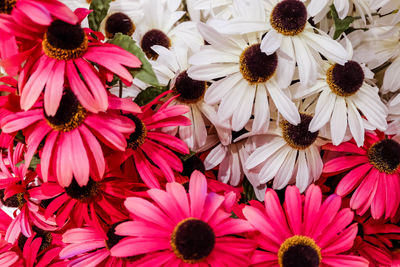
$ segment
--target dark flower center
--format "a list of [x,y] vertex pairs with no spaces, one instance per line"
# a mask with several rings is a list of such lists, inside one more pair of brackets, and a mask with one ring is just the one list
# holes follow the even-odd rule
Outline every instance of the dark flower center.
[[[39,252],[41,252],[50,246],[52,242],[53,238],[51,232],[46,231],[39,228],[34,225],[32,225],[32,229],[36,234],[34,238],[34,239],[39,238],[41,238],[42,239],[40,249],[39,247]],[[22,252],[24,247],[24,246],[28,238],[26,237],[22,234],[20,234],[18,238],[18,245],[21,250]]]
[[80,186],[75,179],[72,179],[72,180],[71,184],[67,187],[65,189],[65,193],[66,191],[67,195],[74,199],[81,200],[79,201],[89,202],[93,200],[98,194],[99,190],[99,184],[95,181],[90,178],[89,177],[88,183],[84,186]]
[[135,125],[135,130],[134,132],[130,134],[129,138],[127,141],[128,144],[127,147],[132,149],[135,150],[138,148],[145,142],[147,134],[147,130],[145,125],[143,121],[134,115],[130,114],[126,114],[128,115],[124,115],[133,121]]
[[113,38],[115,34],[119,32],[123,34],[131,36],[134,32],[136,28],[135,25],[129,16],[121,12],[117,12],[119,13],[115,13],[108,17],[105,24],[105,29],[106,35],[109,39]]
[[307,22],[307,10],[305,6],[301,1],[295,0],[286,0],[277,4],[274,8],[271,14],[270,19],[271,26],[278,32],[284,35],[291,36],[297,35],[303,31]]
[[210,254],[214,248],[215,244],[215,235],[213,230],[206,222],[193,218],[187,218],[179,223],[175,228],[171,236],[171,246],[173,250],[177,257],[181,259],[187,263],[196,263],[200,262]]
[[244,50],[240,57],[240,71],[242,74],[243,78],[247,80],[250,84],[254,84],[263,83],[267,81],[272,77],[275,72],[278,63],[278,59],[276,53],[269,55],[263,53],[260,49],[260,44],[255,44],[250,46]]
[[2,203],[4,205],[8,207],[15,208],[22,208],[26,201],[24,197],[24,193],[19,193],[12,196],[4,200],[4,195],[5,189],[0,189],[0,200]]
[[353,61],[348,61],[344,66],[337,64],[333,65],[332,67],[328,69],[327,74],[327,82],[334,93],[340,96],[345,97],[350,96],[356,93],[361,87],[364,81],[364,73],[361,67],[357,62]]
[[194,155],[187,159],[188,160],[183,161],[183,171],[180,173],[184,176],[185,176],[189,177],[192,173],[193,171],[197,170],[203,173],[204,175],[205,171],[205,167],[203,162],[198,156]]
[[88,47],[88,39],[84,31],[79,24],[73,25],[60,20],[54,20],[48,28],[43,40],[42,45],[45,54],[50,57],[59,60],[66,60],[78,58],[82,56],[86,51]]
[[392,174],[398,171],[400,166],[400,144],[395,141],[391,139],[384,139],[373,144],[368,150],[368,158],[370,162],[374,167],[380,171],[388,174]]
[[283,120],[279,123],[282,130],[282,135],[284,139],[287,143],[289,145],[295,149],[300,150],[305,149],[314,143],[318,137],[319,131],[314,132],[310,132],[308,129],[311,121],[313,117],[310,115],[304,114],[300,114],[301,121],[297,126],[290,124],[287,120]]
[[115,230],[118,225],[122,223],[120,222],[113,224],[109,229],[106,234],[107,235],[106,246],[109,250],[114,246],[121,240],[125,237],[121,236],[120,236],[116,234],[115,235]]
[[185,71],[181,73],[180,73],[176,79],[175,84],[174,92],[181,95],[177,98],[182,102],[187,103],[195,103],[202,98],[206,90],[207,84],[205,81],[200,81],[191,79],[188,75],[186,71]]
[[305,236],[295,235],[285,240],[282,244],[278,252],[278,262],[281,267],[316,267],[320,266],[321,259],[321,254],[320,249],[313,239]]
[[168,48],[171,46],[171,42],[169,38],[166,34],[161,31],[157,29],[153,29],[149,31],[142,37],[141,43],[141,47],[144,52],[149,59],[157,59],[158,55],[151,47],[154,45],[159,45]]
[[6,14],[11,14],[12,9],[13,9],[16,4],[17,0],[0,0],[0,15],[1,13]]
[[61,131],[68,132],[80,126],[84,121],[86,117],[87,112],[85,108],[81,105],[72,91],[68,89],[65,89],[60,104],[55,115],[53,116],[48,116],[44,110],[44,115],[48,124],[56,131]]

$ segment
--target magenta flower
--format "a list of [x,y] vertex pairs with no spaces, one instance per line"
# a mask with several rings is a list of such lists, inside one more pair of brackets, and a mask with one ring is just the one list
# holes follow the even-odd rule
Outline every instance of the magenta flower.
[[368,261],[361,257],[342,254],[352,248],[358,229],[356,223],[351,225],[354,215],[349,208],[341,209],[341,198],[336,195],[330,195],[321,205],[322,195],[319,186],[311,185],[306,192],[304,202],[297,186],[289,186],[286,190],[285,201],[282,209],[277,193],[271,189],[267,189],[265,196],[265,209],[259,207],[245,206],[242,213],[249,222],[260,234],[255,237],[261,249],[256,251],[252,259],[253,266],[310,267],[347,266],[358,267],[368,267]]
[[250,258],[254,250],[254,243],[247,239],[231,236],[240,234],[252,229],[249,223],[244,220],[231,218],[231,211],[236,199],[235,195],[232,191],[224,197],[213,193],[207,193],[207,186],[206,177],[196,170],[191,176],[188,195],[182,185],[174,182],[166,184],[166,191],[158,189],[151,189],[147,192],[154,203],[144,199],[135,197],[126,198],[125,205],[135,220],[119,224],[114,234],[127,237],[111,248],[111,255],[117,257],[128,257],[137,256],[140,258],[134,262],[134,266],[182,266],[230,266],[249,266]]

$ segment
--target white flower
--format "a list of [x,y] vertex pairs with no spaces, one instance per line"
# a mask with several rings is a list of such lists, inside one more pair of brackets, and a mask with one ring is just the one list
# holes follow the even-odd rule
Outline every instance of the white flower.
[[[371,12],[372,14],[372,10],[370,6],[369,0],[311,0],[307,8],[308,12],[309,12],[310,16],[320,18],[314,21],[318,23],[321,18],[325,17],[330,10],[330,6],[333,4],[337,12],[340,19],[344,19],[347,15],[351,14],[361,16],[364,23],[367,23],[365,18],[366,14],[372,20]],[[353,5],[355,10],[353,14]]]
[[252,114],[254,114],[252,129],[257,132],[264,131],[268,128],[270,114],[269,101],[269,96],[281,114],[291,123],[296,124],[300,122],[300,118],[296,106],[279,86],[275,77],[287,77],[284,69],[275,53],[268,56],[260,51],[260,35],[238,36],[229,36],[220,34],[215,29],[199,22],[198,28],[203,37],[210,45],[203,46],[201,50],[193,55],[189,61],[193,66],[189,68],[188,73],[192,79],[211,81],[218,78],[222,78],[212,83],[205,93],[205,102],[212,105],[220,103],[218,110],[218,118],[220,122],[230,121],[232,130],[237,131],[242,129],[249,120]]
[[[387,109],[380,99],[378,93],[379,89],[375,86],[368,84],[365,80],[373,78],[373,73],[355,61],[349,61],[344,66],[337,64],[330,64],[326,63],[323,68],[324,73],[319,73],[317,82],[312,86],[305,88],[298,84],[292,85],[293,95],[293,99],[302,99],[317,95],[315,114],[309,125],[309,131],[314,132],[320,129],[330,122],[330,127],[332,142],[335,145],[339,145],[343,141],[348,126],[358,146],[362,146],[364,142],[364,135],[365,129],[378,129],[382,131],[386,130],[387,124],[386,120],[387,114]],[[362,114],[366,117],[367,121],[363,120]]]
[[291,124],[285,120],[281,120],[279,125],[273,124],[267,134],[252,136],[257,148],[249,157],[245,163],[245,168],[258,172],[259,183],[264,184],[273,179],[272,188],[279,190],[290,184],[295,183],[302,193],[305,191],[309,184],[316,181],[320,176],[322,172],[323,164],[320,154],[320,146],[325,142],[319,136],[318,131],[313,133],[308,130],[309,124],[313,116],[301,113],[301,123],[296,126]]
[[400,45],[399,41],[400,35],[400,27],[396,26],[392,27],[388,26],[382,27],[375,27],[364,33],[362,35],[363,42],[354,50],[354,57],[356,60],[366,62],[367,66],[372,69],[379,67],[387,62],[391,62],[391,63],[385,72],[382,88],[381,89],[382,93],[394,92],[400,89]]
[[142,10],[145,15],[142,21],[138,24],[133,37],[141,47],[149,59],[157,59],[157,54],[150,48],[154,45],[159,45],[168,48],[179,42],[184,42],[187,46],[196,50],[203,44],[203,40],[197,31],[195,22],[187,21],[176,25],[179,20],[186,12],[182,11],[170,10],[166,1],[156,0],[147,0],[142,3]]
[[207,129],[210,125],[210,121],[216,124],[216,108],[203,102],[203,97],[207,87],[207,82],[205,81],[191,79],[187,74],[187,70],[190,66],[188,62],[189,49],[184,44],[180,44],[173,47],[169,50],[161,46],[153,46],[153,49],[157,52],[159,56],[156,61],[152,61],[153,68],[159,81],[160,85],[165,86],[169,85],[169,89],[173,91],[174,96],[180,95],[172,101],[170,105],[179,104],[186,104],[191,110],[185,114],[193,123],[188,126],[179,126],[178,132],[180,137],[188,146],[191,150],[198,151],[206,144],[208,134]]

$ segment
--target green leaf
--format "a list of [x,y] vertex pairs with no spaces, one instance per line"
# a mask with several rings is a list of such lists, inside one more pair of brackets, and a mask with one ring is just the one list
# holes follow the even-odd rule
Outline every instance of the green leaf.
[[159,95],[167,90],[167,87],[163,87],[159,86],[157,87],[151,86],[153,87],[149,87],[142,91],[138,94],[134,101],[135,102],[140,106],[143,106],[150,102],[154,99]]
[[338,14],[333,4],[330,7],[331,15],[334,21],[335,27],[335,31],[333,39],[335,39],[335,40],[344,32],[349,29],[350,25],[355,19],[354,17],[349,16],[345,17],[342,21],[338,16]]
[[130,69],[130,73],[136,78],[144,82],[153,86],[159,86],[157,78],[153,70],[152,65],[148,61],[143,51],[130,36],[125,35],[121,33],[117,33],[112,40],[108,42],[116,45],[133,54],[138,57],[142,64],[141,68]]
[[189,154],[185,154],[181,156],[180,157],[181,160],[184,161],[188,160],[190,158],[197,153],[193,151],[189,151],[191,152]]
[[88,16],[89,27],[94,31],[98,31],[101,23],[106,16],[110,7],[110,4],[112,0],[92,0],[89,9],[94,11],[88,15]]

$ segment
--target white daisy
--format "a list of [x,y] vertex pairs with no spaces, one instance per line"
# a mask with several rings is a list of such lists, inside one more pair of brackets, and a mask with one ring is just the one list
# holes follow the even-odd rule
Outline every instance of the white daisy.
[[212,105],[220,103],[218,110],[218,118],[220,122],[230,121],[231,127],[235,132],[241,130],[249,120],[252,114],[254,114],[252,129],[258,132],[266,130],[269,122],[270,110],[268,103],[270,97],[281,114],[289,121],[294,124],[299,123],[300,119],[296,106],[279,86],[275,77],[285,77],[285,70],[280,63],[276,54],[267,55],[260,50],[260,43],[261,35],[251,34],[247,36],[222,35],[213,28],[199,22],[198,27],[203,37],[210,45],[203,46],[200,51],[194,54],[189,61],[193,66],[189,68],[188,73],[191,79],[211,81],[215,79],[222,78],[212,83],[205,93],[205,102]]
[[159,56],[156,61],[152,61],[152,65],[161,86],[165,86],[169,85],[170,90],[173,90],[173,95],[179,95],[176,99],[171,102],[172,105],[177,104],[186,104],[191,110],[185,114],[193,123],[189,126],[180,126],[178,132],[180,137],[188,146],[192,150],[197,151],[205,145],[208,136],[207,131],[210,121],[216,123],[216,108],[203,102],[203,97],[207,87],[207,82],[198,80],[191,79],[187,74],[187,70],[190,66],[188,62],[189,49],[183,44],[168,49],[159,45],[151,47],[157,52]]
[[285,120],[280,120],[279,125],[273,124],[270,130],[265,134],[254,136],[253,139],[256,144],[257,148],[249,157],[245,163],[245,168],[259,172],[258,179],[260,184],[265,184],[273,179],[272,188],[279,190],[290,184],[295,183],[302,193],[305,191],[309,184],[319,179],[322,172],[323,164],[320,154],[320,146],[326,142],[320,137],[318,131],[312,133],[308,129],[309,125],[313,117],[305,113],[301,113],[301,123],[296,126],[291,124]]
[[141,47],[149,59],[156,59],[157,55],[151,47],[154,45],[162,46],[168,48],[172,46],[177,42],[184,42],[187,46],[196,50],[203,44],[203,40],[197,31],[195,22],[187,21],[176,25],[179,20],[185,13],[184,11],[169,10],[167,2],[160,0],[147,0],[142,3],[143,14],[146,14],[140,24],[136,25],[136,30],[133,37]]
[[[243,168],[245,162],[251,153],[249,143],[252,143],[251,138],[246,138],[236,142],[234,139],[241,135],[243,132],[232,132],[226,129],[223,130],[217,127],[221,142],[217,146],[213,148],[204,160],[204,165],[206,170],[210,170],[219,165],[218,172],[218,180],[224,183],[228,183],[233,186],[237,186],[242,180],[245,175],[251,183],[256,181],[256,175]],[[256,192],[261,198],[262,192],[258,192],[264,189],[258,189]]]
[[316,17],[317,19],[313,18],[315,22],[319,22],[322,18],[326,17],[327,13],[330,12],[330,6],[333,4],[337,12],[340,19],[344,19],[347,15],[352,14],[356,16],[360,16],[365,24],[367,15],[371,20],[373,15],[371,15],[373,11],[370,6],[370,0],[311,0],[307,8],[308,13],[313,17]]
[[[264,0],[265,12],[265,20],[259,20],[259,16],[251,15],[260,13],[260,10],[252,10],[247,12],[249,15],[245,18],[237,18],[229,21],[230,26],[230,33],[242,34],[257,31],[268,31],[261,41],[261,51],[269,55],[279,51],[289,59],[283,62],[285,68],[289,70],[288,76],[297,63],[300,80],[303,85],[309,85],[314,83],[316,79],[316,75],[318,66],[316,60],[321,57],[318,53],[322,54],[326,58],[343,65],[348,60],[348,55],[346,51],[343,47],[324,32],[310,25],[308,21],[309,15],[306,7],[303,2],[296,0]],[[249,9],[253,5],[248,5]],[[237,28],[236,32],[233,28]]]
[[[291,87],[294,99],[303,99],[310,96],[318,96],[315,109],[315,114],[309,125],[310,132],[316,132],[330,122],[330,127],[332,142],[335,145],[340,144],[344,139],[347,127],[348,127],[358,146],[362,146],[364,141],[364,135],[365,129],[371,129],[369,125],[382,131],[386,129],[387,125],[386,119],[387,115],[387,108],[382,102],[378,94],[379,89],[377,87],[367,83],[366,80],[373,78],[373,73],[355,61],[349,61],[344,66],[337,64],[329,64],[327,63],[323,65],[323,73],[319,73],[317,82],[314,85],[304,89],[300,84],[296,84]],[[368,122],[364,122],[362,115],[365,116]]]
[[370,69],[374,69],[387,63],[387,62],[391,62],[387,69],[386,68],[381,91],[383,93],[394,92],[400,89],[400,71],[400,45],[399,41],[400,35],[400,27],[382,26],[384,27],[375,27],[363,33],[363,42],[355,48],[354,57],[357,61],[363,60]]

